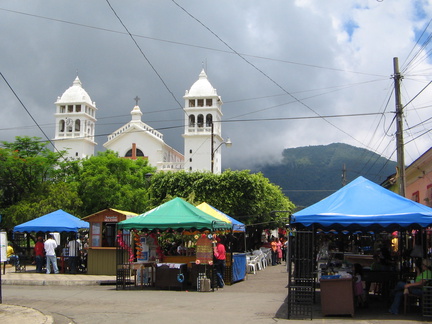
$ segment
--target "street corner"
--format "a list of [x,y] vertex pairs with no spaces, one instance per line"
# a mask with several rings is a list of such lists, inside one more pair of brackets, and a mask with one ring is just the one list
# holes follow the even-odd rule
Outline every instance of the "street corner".
[[27,307],[19,306],[14,305],[0,304],[0,322],[3,324],[29,323],[39,324],[50,324],[54,323],[52,316],[46,315],[35,309]]

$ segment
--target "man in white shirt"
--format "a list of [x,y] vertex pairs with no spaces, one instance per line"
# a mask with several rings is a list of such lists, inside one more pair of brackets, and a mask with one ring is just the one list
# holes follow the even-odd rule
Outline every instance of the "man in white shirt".
[[47,272],[45,273],[50,274],[51,272],[51,264],[52,264],[55,275],[56,274],[60,273],[59,272],[57,265],[57,261],[55,249],[57,248],[57,244],[55,240],[53,239],[53,235],[49,234],[47,239],[44,243],[44,247],[46,255],[47,262],[46,267]]
[[69,267],[69,271],[72,275],[77,273],[77,268],[80,255],[82,249],[82,245],[79,239],[71,238],[71,239],[68,244],[68,249],[69,253],[68,260]]

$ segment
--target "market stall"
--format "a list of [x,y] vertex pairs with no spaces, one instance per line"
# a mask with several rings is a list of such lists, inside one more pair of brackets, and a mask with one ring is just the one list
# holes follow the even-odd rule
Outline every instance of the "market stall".
[[[305,287],[309,288],[309,302],[312,303],[315,290],[318,270],[317,262],[319,251],[326,251],[342,256],[326,264],[331,266],[330,273],[325,273],[336,280],[343,279],[337,273],[338,267],[350,267],[341,248],[335,245],[333,249],[327,247],[321,248],[313,242],[324,242],[317,239],[317,232],[333,233],[340,232],[339,235],[348,235],[345,233],[372,233],[379,236],[385,232],[385,237],[391,247],[400,249],[395,255],[398,260],[394,259],[391,270],[400,277],[403,266],[403,254],[400,250],[412,246],[412,242],[404,238],[403,234],[410,235],[415,231],[422,235],[422,230],[432,225],[432,209],[398,195],[362,177],[358,178],[325,199],[292,215],[289,226],[290,236],[288,266],[297,269],[289,272],[289,294],[288,298],[289,310],[289,316],[294,316],[305,310],[297,307],[294,303],[296,294],[300,293],[296,286],[300,277],[307,279]],[[361,260],[359,249],[356,256],[353,250],[348,253],[352,259]],[[423,251],[427,250],[427,242],[424,240]],[[352,289],[350,285],[345,285],[345,289]],[[374,253],[373,249],[366,253]],[[390,281],[391,276],[386,276]],[[326,315],[330,314],[325,310]],[[307,254],[308,258],[303,257]],[[328,304],[327,309],[331,308]]]
[[[231,232],[232,224],[213,217],[180,198],[175,198],[141,215],[117,223],[117,273],[121,275],[121,283],[116,286],[123,288],[132,286],[141,281],[136,279],[136,275],[146,277],[144,281],[148,283],[148,278],[155,278],[154,286],[158,287],[162,286],[160,275],[158,279],[158,270],[164,270],[165,283],[167,274],[172,273],[171,279],[182,283],[188,281],[188,273],[184,273],[186,268],[188,272],[197,258],[194,250],[188,246],[183,246],[185,253],[170,255],[164,254],[162,245],[166,237],[171,236],[188,235],[189,241],[195,244],[197,239],[203,234],[209,235],[218,232]],[[130,271],[138,264],[154,264],[153,268],[147,266],[142,272]],[[153,276],[152,271],[156,271],[156,276]],[[167,281],[172,283],[167,286],[171,287],[173,281]],[[171,271],[167,269],[177,269]]]
[[65,271],[67,258],[62,252],[62,248],[65,244],[67,239],[65,235],[59,235],[62,233],[76,233],[80,230],[88,230],[89,226],[89,223],[60,209],[58,210],[37,218],[16,226],[14,228],[14,239],[17,245],[21,246],[24,252],[20,257],[22,261],[31,261],[34,242],[30,242],[31,237],[35,242],[36,238],[35,235],[31,235],[31,233],[37,234],[40,233],[53,233],[59,247],[58,254],[60,270]]
[[90,225],[90,229],[87,254],[87,273],[93,275],[116,275],[116,229],[117,223],[127,219],[139,215],[132,212],[119,210],[111,208],[107,208],[83,218],[83,220],[88,221]]
[[[245,279],[246,275],[246,253],[243,251],[239,251],[231,246],[230,242],[227,242],[227,260],[226,267],[225,284],[231,284]],[[232,231],[233,235],[237,235],[239,240],[245,241],[245,235],[246,225],[236,220],[228,215],[224,213],[212,206],[204,202],[198,205],[197,208],[216,218],[228,223],[232,223]]]

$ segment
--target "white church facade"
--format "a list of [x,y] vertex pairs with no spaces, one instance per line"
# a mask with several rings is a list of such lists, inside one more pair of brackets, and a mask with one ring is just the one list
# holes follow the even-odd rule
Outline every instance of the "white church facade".
[[[107,141],[102,145],[107,149],[117,152],[120,157],[131,158],[146,158],[152,166],[156,167],[158,171],[210,171],[217,174],[221,173],[221,148],[222,144],[230,145],[230,140],[223,141],[221,124],[222,118],[222,100],[208,80],[206,73],[202,70],[198,79],[184,95],[185,105],[184,109],[185,117],[183,139],[184,137],[184,155],[174,149],[164,142],[163,134],[153,128],[142,121],[142,112],[138,104],[138,97],[134,107],[131,112],[131,121],[110,134]],[[56,102],[56,111],[55,115],[56,123],[54,143],[57,150],[67,150],[67,157],[71,159],[81,159],[93,155],[96,144],[94,140],[96,121],[96,105],[84,89],[81,82],[77,76],[73,83]]]

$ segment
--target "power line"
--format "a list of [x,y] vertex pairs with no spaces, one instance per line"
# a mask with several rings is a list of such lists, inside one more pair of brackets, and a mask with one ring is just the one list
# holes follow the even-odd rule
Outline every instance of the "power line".
[[56,151],[59,152],[56,148],[54,144],[43,130],[35,119],[24,104],[20,98],[14,90],[10,84],[4,76],[2,72],[0,72],[0,74],[4,81],[7,85],[16,98],[27,113],[41,132],[52,146],[53,146]]
[[[218,52],[230,54],[237,54],[231,51],[230,51],[192,44],[181,42],[163,39],[140,35],[138,34],[131,34],[106,28],[93,26],[69,21],[60,19],[27,13],[20,11],[12,10],[8,9],[0,8],[1,11],[4,11],[27,16],[35,18],[53,21],[61,23],[68,24],[80,27],[98,30],[106,32],[114,33],[124,35],[133,35],[134,37],[141,38],[162,42],[178,45],[191,47],[203,49]],[[373,76],[382,77],[386,77],[383,75],[342,69],[329,67],[319,66],[319,65],[303,63],[273,58],[248,54],[244,53],[240,53],[241,55],[249,57],[272,61],[294,65],[304,66],[307,67],[328,70],[338,72],[351,73],[355,74]]]
[[189,16],[196,21],[213,35],[221,42],[232,51],[245,62],[256,70],[260,73],[271,82],[284,92],[290,96],[296,101],[303,106],[311,111],[323,120],[338,130],[351,138],[362,145],[366,145],[361,142],[350,134],[329,121],[325,117],[320,115],[318,112],[288,91],[272,78],[261,69],[248,60],[227,43],[220,37],[208,27],[197,18],[190,13],[184,8],[178,4],[175,0],[170,0],[182,10]]
[[123,22],[109,2],[109,0],[105,0],[110,8],[113,12],[132,40],[136,46],[139,50],[141,54],[147,62],[158,77],[166,89],[177,103],[182,110],[183,108],[181,104],[176,98],[173,93],[168,86],[156,69],[154,66],[147,57],[141,48],[136,41],[134,37]]

